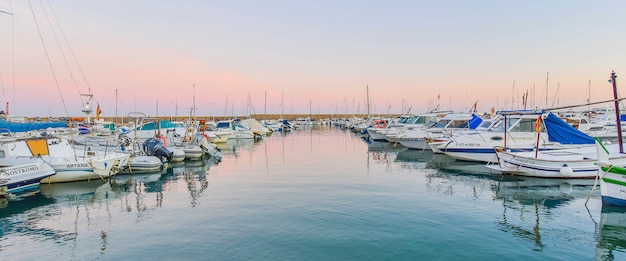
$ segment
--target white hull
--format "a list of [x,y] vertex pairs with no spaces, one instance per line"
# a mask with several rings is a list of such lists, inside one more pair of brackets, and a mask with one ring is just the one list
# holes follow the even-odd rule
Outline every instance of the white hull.
[[56,174],[41,180],[41,183],[51,183],[68,182],[98,179],[104,179],[116,174],[128,161],[130,155],[121,153],[111,153],[110,155],[95,157],[79,157],[75,159],[48,157],[50,158],[43,158],[53,167],[56,172]]
[[[626,206],[626,174],[621,174],[603,171],[602,170],[600,180],[600,187],[602,199],[604,205]],[[615,161],[612,160],[613,165]]]
[[173,162],[185,161],[185,155],[186,157],[185,151],[179,148],[173,147],[168,147],[168,148],[172,153],[172,157],[170,161]]
[[231,133],[228,139],[254,139],[254,133],[253,133],[250,131],[235,131]]
[[430,150],[430,145],[429,147],[426,143],[425,138],[401,138],[398,140],[398,144],[399,143],[405,147],[410,149],[423,150]]
[[129,160],[127,166],[125,170],[126,173],[141,172],[152,172],[161,170],[163,168],[163,164],[159,158],[155,156],[132,156]]
[[[589,158],[584,157],[582,154],[564,150],[552,151],[540,152],[536,159],[533,152],[516,153],[504,152],[498,152],[499,166],[496,167],[503,173],[534,177],[553,178],[594,178],[597,174],[598,168],[596,164],[597,159]],[[618,157],[612,159],[612,163],[622,167],[626,166],[626,157]],[[489,166],[494,168],[497,166]]]
[[467,161],[484,162],[497,162],[497,159],[495,151],[492,153],[465,152],[458,152],[442,151],[442,152],[450,157],[455,159]]
[[372,140],[377,141],[386,141],[386,133],[387,133],[389,129],[375,128],[369,128],[368,130],[368,134]]
[[204,152],[201,147],[197,146],[187,146],[182,148],[181,148],[185,153],[185,159],[188,160],[197,160],[201,158],[204,153]]
[[40,185],[40,180],[50,176],[55,173],[54,169],[44,161],[38,158],[30,158],[24,157],[22,158],[4,158],[0,159],[0,163],[3,167],[0,167],[0,187],[6,187],[8,193],[14,193],[35,188]]

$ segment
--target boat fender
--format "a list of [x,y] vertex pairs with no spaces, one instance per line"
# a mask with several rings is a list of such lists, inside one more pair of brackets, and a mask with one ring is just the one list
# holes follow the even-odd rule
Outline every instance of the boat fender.
[[565,164],[560,168],[559,173],[562,175],[567,177],[571,177],[573,174],[573,169],[566,164]]
[[162,134],[158,134],[157,136],[157,140],[158,139],[162,140],[164,147],[168,147],[168,139]]

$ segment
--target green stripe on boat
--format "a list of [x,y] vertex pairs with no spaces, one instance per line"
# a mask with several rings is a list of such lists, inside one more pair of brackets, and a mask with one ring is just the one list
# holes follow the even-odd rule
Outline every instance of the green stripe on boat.
[[607,178],[603,178],[602,180],[607,183],[615,184],[617,185],[626,186],[626,182],[619,181]]
[[621,167],[617,166],[612,166],[608,168],[606,167],[602,167],[602,170],[606,172],[609,172],[615,174],[626,175],[626,168]]

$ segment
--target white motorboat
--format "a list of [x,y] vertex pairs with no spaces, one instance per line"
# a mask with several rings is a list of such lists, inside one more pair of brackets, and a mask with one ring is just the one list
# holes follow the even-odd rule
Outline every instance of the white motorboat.
[[42,137],[14,138],[5,138],[0,141],[0,152],[9,157],[40,157],[45,161],[52,166],[57,173],[40,181],[43,183],[65,182],[103,178],[106,178],[117,173],[127,162],[129,158],[128,154],[109,151],[95,151],[82,149],[78,149],[71,145],[68,139],[60,138],[49,136]]
[[4,157],[0,159],[0,188],[5,187],[8,193],[15,193],[36,188],[40,183],[41,180],[55,174],[54,169],[46,162],[43,159],[35,157],[12,157],[8,158]]

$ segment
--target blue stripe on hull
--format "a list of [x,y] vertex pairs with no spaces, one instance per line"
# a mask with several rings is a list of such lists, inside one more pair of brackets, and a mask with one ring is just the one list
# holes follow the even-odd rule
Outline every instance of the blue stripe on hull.
[[23,181],[16,183],[8,184],[8,192],[10,193],[14,193],[38,188],[40,179],[42,178],[35,178],[37,179],[32,179]]
[[611,206],[615,206],[626,207],[626,199],[621,199],[613,197],[607,196],[602,196],[602,201],[603,205]]

